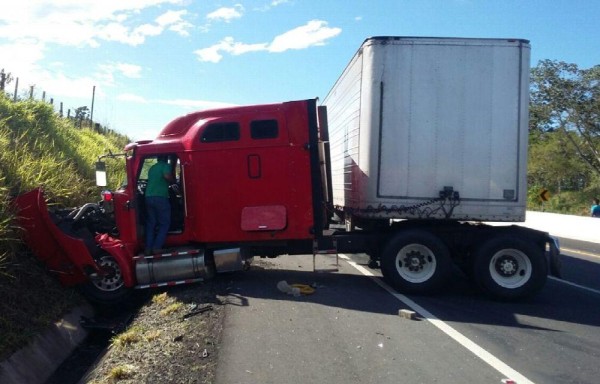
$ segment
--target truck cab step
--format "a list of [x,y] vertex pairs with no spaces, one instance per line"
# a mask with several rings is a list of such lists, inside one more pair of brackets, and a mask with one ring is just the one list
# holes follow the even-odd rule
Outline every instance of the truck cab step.
[[[323,244],[318,243],[320,242],[316,238],[313,242],[313,272],[335,272],[339,271],[339,258],[337,246],[337,241],[334,237],[329,245],[322,248]],[[317,255],[325,255],[328,261],[329,258],[326,256],[335,255],[335,263],[328,266],[330,268],[317,268]]]
[[178,285],[189,284],[205,281],[204,280],[203,278],[192,278],[194,279],[189,279],[172,281],[155,283],[145,284],[140,285],[133,287],[136,289],[146,289],[150,288],[169,287]]
[[201,253],[203,251],[200,249],[186,249],[184,250],[164,250],[163,252],[150,255],[140,254],[133,257],[134,261],[144,260],[157,259],[168,257],[172,257],[190,255]]

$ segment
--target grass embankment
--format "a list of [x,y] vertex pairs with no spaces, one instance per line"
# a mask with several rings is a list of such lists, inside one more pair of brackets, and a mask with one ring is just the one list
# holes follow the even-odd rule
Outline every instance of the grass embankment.
[[[38,101],[23,101],[13,102],[0,93],[0,290],[2,297],[0,306],[0,362],[28,343],[34,336],[82,300],[75,291],[62,288],[54,277],[50,276],[33,256],[29,254],[21,243],[19,229],[15,223],[15,214],[10,203],[11,197],[42,185],[52,203],[67,207],[99,200],[99,190],[94,181],[95,170],[94,166],[97,156],[107,152],[120,153],[129,138],[110,131],[100,133],[89,128],[76,128],[72,120],[58,117],[51,105]],[[110,180],[124,180],[124,166],[122,158],[108,168],[121,174],[112,174]]]

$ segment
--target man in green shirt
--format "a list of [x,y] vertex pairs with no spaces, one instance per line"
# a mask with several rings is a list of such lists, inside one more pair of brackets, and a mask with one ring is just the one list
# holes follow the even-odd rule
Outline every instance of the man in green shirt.
[[146,217],[146,234],[145,253],[146,255],[161,253],[169,229],[171,218],[171,210],[169,200],[169,185],[174,179],[166,156],[158,156],[157,161],[149,170],[148,175],[148,180],[145,193]]

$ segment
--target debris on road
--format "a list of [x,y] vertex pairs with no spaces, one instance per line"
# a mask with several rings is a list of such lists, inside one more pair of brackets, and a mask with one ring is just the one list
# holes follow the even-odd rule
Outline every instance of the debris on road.
[[292,296],[296,297],[300,296],[300,289],[295,287],[290,286],[287,282],[287,281],[284,280],[277,283],[277,287],[280,291],[289,295],[294,295]]
[[185,320],[195,315],[203,313],[209,311],[213,309],[212,305],[209,305],[201,308],[197,308],[197,306],[189,312],[184,315],[183,316],[184,321]]
[[402,318],[408,319],[411,320],[415,320],[416,318],[416,312],[410,310],[404,309],[402,309],[398,311],[398,315]]
[[299,289],[300,294],[307,295],[313,294],[315,292],[315,288],[310,285],[304,284],[293,284],[291,285],[294,289],[295,288]]
[[293,284],[289,285],[287,281],[284,280],[277,283],[277,287],[281,292],[298,297],[301,295],[309,295],[315,293],[315,287],[307,284]]

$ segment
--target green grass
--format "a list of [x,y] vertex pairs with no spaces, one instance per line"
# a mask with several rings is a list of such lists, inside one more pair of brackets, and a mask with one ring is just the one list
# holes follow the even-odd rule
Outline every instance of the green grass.
[[[11,204],[11,197],[41,186],[54,204],[68,207],[99,200],[100,188],[95,186],[95,172],[94,165],[98,156],[108,152],[121,153],[125,144],[129,142],[128,137],[112,132],[102,134],[88,128],[76,128],[71,120],[58,117],[51,105],[38,101],[12,101],[0,92],[0,291],[3,295],[0,305],[0,362],[28,343],[33,337],[76,305],[82,303],[82,299],[75,290],[63,288],[26,249],[20,242],[20,231],[16,224],[15,213]],[[109,165],[109,180],[114,181],[113,189],[125,180],[124,161],[120,159]]]

